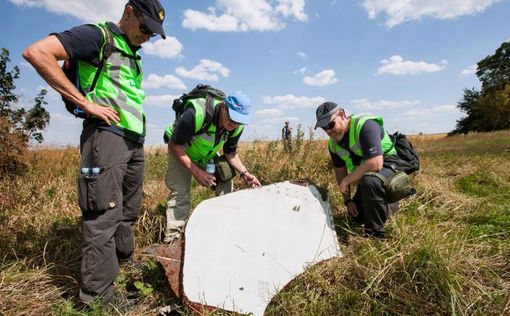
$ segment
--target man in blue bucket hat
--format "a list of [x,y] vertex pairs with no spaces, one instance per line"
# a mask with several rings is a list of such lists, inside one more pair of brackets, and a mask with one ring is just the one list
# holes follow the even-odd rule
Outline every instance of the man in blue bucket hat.
[[[216,196],[232,192],[233,188],[232,178],[236,172],[242,177],[247,185],[251,187],[257,187],[261,185],[258,179],[247,170],[236,152],[239,140],[245,125],[249,124],[250,100],[243,92],[236,91],[223,98],[210,96],[187,99],[183,105],[183,110],[174,123],[169,125],[165,131],[164,138],[168,145],[168,166],[165,179],[166,184],[170,191],[166,213],[167,222],[165,232],[164,242],[170,243],[178,238],[189,215],[191,204],[191,183],[192,175],[201,186],[214,188]],[[209,109],[212,114],[212,120],[208,123],[207,115]],[[217,155],[221,148],[224,156]],[[212,105],[211,109],[207,108]]]

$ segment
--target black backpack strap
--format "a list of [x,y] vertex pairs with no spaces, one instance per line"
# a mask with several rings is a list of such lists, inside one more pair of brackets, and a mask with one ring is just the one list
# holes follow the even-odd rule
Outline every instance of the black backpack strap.
[[203,133],[206,132],[213,122],[214,114],[214,107],[213,102],[214,104],[214,98],[209,94],[207,94],[205,103],[206,105],[204,122],[203,122],[202,126],[199,131],[194,134],[198,135]]
[[99,65],[97,69],[91,86],[89,91],[93,91],[94,90],[97,83],[99,77],[104,68],[107,59],[110,57],[114,50],[115,46],[114,46],[112,34],[107,26],[99,25],[100,28],[104,31],[105,37],[105,42],[102,49],[102,57],[100,61]]

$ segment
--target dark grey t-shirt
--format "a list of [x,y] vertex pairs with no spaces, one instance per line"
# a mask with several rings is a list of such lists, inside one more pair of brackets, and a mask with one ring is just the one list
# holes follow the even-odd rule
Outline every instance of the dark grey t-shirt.
[[[384,136],[384,131],[381,125],[374,120],[367,120],[363,125],[360,131],[360,141],[363,157],[361,157],[351,152],[351,159],[354,165],[359,166],[362,160],[366,160],[383,154],[381,146],[381,141]],[[346,167],[345,161],[331,151],[329,150],[332,161],[335,168]],[[340,145],[347,150],[349,147],[349,130],[343,137],[340,142]]]
[[[104,39],[101,30],[96,26],[92,24],[85,24],[60,33],[51,33],[59,39],[70,58],[71,59],[85,61],[97,67],[100,61],[99,58],[100,50],[104,42]],[[104,121],[94,118],[87,118],[84,123],[85,125],[94,124],[100,129],[107,130],[135,142],[140,143],[144,143],[144,136],[143,136],[123,130],[115,126],[107,125]],[[109,29],[113,32],[124,35],[124,32],[114,23],[108,22]],[[135,46],[130,46],[134,53],[136,51],[141,47]]]
[[[192,106],[188,106],[185,110],[179,119],[175,122],[171,139],[175,143],[180,145],[184,145],[190,142],[195,134],[195,108]],[[228,134],[227,140],[223,146],[223,154],[234,153],[237,151],[237,146],[242,132],[237,135],[238,136],[232,137],[230,136],[228,131],[224,129],[217,129],[215,140],[219,140],[223,134]],[[219,106],[216,106],[213,118],[213,122],[217,127],[219,122],[220,108]],[[165,133],[165,142],[168,142],[168,140]]]

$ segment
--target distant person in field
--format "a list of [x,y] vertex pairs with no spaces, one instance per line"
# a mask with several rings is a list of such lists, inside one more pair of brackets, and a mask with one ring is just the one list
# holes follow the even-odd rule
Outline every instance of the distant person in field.
[[285,121],[285,124],[283,128],[282,127],[281,135],[282,141],[284,148],[284,150],[288,152],[289,151],[291,150],[292,142],[292,129],[289,125],[289,121]]
[[196,132],[203,128],[206,105],[205,98],[190,99],[186,102],[184,112],[174,123],[169,125],[164,134],[165,141],[168,142],[168,166],[165,181],[170,191],[166,213],[167,225],[165,231],[164,242],[171,243],[179,237],[185,223],[189,216],[191,205],[191,185],[192,175],[201,186],[215,188],[216,195],[230,193],[233,189],[232,179],[222,181],[213,174],[206,172],[206,165],[218,155],[218,151],[222,149],[226,161],[244,180],[251,187],[257,187],[261,185],[258,179],[247,170],[237,153],[237,146],[245,125],[249,123],[250,101],[247,96],[240,92],[234,92],[223,99],[214,98],[214,113],[211,125],[203,132],[197,135]]
[[[164,10],[158,0],[130,0],[125,6],[119,23],[107,22],[82,25],[60,33],[55,33],[27,47],[22,54],[34,67],[47,83],[67,99],[77,105],[85,112],[80,144],[81,157],[78,187],[80,208],[82,212],[82,230],[83,238],[80,293],[79,297],[85,304],[97,298],[108,304],[113,300],[113,282],[119,271],[119,263],[130,259],[134,252],[134,226],[141,206],[144,169],[144,153],[143,146],[146,127],[143,106],[145,94],[141,86],[143,76],[138,51],[143,43],[158,34],[165,38],[163,27]],[[84,96],[67,77],[58,64],[58,60],[74,60],[79,65],[78,74],[82,90],[89,92]],[[113,43],[112,53],[107,59],[103,68],[99,67],[105,43]],[[90,90],[92,80],[97,72],[99,76],[95,88]]]
[[[316,109],[316,123],[315,128],[322,128],[329,137],[328,146],[331,159],[333,163],[336,180],[343,197],[349,216],[357,222],[364,225],[365,235],[384,239],[386,234],[384,226],[389,215],[398,209],[398,202],[391,204],[387,202],[386,192],[381,179],[373,175],[366,175],[367,172],[379,173],[385,177],[391,177],[403,162],[397,155],[389,136],[384,129],[383,120],[380,116],[372,115],[359,115],[347,116],[343,108],[332,102],[325,102]],[[352,197],[351,188],[357,184],[356,194]]]

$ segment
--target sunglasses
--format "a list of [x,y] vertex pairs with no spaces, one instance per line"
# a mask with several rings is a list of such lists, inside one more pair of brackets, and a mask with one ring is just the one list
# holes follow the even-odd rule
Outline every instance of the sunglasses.
[[152,32],[143,22],[143,14],[137,10],[135,9],[134,11],[139,21],[139,29],[141,33],[145,35],[150,35],[148,36],[152,37],[156,36],[156,33]]
[[328,130],[332,129],[335,125],[336,123],[334,119],[333,121],[332,121],[327,125],[321,128],[326,131],[327,130]]

